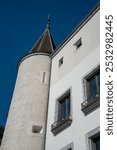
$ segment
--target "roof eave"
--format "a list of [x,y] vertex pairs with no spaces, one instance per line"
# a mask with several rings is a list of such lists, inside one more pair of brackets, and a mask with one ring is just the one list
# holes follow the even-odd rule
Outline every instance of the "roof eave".
[[67,37],[66,39],[65,37],[65,39],[55,50],[51,55],[50,57],[53,58],[60,52],[58,51],[62,51],[61,50],[71,39],[77,32],[79,32],[80,29],[93,17],[100,8],[100,3],[98,3],[95,8],[91,10],[89,14],[79,23]]

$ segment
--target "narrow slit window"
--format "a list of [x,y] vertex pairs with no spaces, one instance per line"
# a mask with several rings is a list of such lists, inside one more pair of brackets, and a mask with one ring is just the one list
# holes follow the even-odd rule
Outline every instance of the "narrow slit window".
[[42,82],[45,83],[46,81],[46,72],[43,72],[43,78]]

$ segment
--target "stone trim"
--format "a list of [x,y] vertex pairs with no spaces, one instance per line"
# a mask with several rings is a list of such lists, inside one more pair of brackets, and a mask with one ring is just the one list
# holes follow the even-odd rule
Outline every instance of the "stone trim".
[[[81,102],[81,111],[85,114],[83,115],[87,115],[98,108],[99,108],[100,104],[100,98],[98,97],[97,99],[92,102],[93,103],[88,102],[88,100],[83,102],[82,104]],[[86,103],[86,105],[83,104]]]
[[100,127],[98,127],[94,129],[87,133],[85,136],[86,150],[92,150],[92,139],[100,135]]
[[72,122],[72,118],[70,115],[69,117],[61,121],[58,121],[52,124],[51,127],[51,132],[55,135],[56,135],[64,130],[70,126]]
[[67,149],[71,148],[71,150],[74,150],[74,147],[73,142],[69,144],[64,147],[65,148],[59,149],[62,150],[69,150]]

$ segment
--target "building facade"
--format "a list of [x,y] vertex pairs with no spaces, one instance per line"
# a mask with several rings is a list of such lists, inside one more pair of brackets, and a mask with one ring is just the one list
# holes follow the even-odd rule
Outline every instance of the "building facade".
[[100,21],[99,8],[96,8],[75,30],[57,50],[52,56],[51,76],[50,83],[49,101],[48,112],[47,128],[46,141],[46,150],[99,150],[100,118],[99,116],[100,112],[99,104],[100,105],[100,71],[99,67],[100,61],[100,28],[99,30],[100,25]]
[[56,49],[50,32],[49,21],[45,30],[36,43],[30,52],[24,57],[23,57],[19,63],[17,79],[11,104],[7,122],[3,138],[2,144],[0,150],[70,150],[99,150],[100,142],[100,80],[100,66],[99,68],[100,60],[100,25],[99,6],[97,6],[81,23],[57,49]]

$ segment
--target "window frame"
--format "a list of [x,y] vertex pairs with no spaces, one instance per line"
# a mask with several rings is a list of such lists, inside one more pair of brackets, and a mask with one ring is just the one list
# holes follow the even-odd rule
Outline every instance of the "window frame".
[[98,133],[98,134],[94,136],[96,137],[91,137],[91,142],[92,150],[97,150],[96,147],[96,143],[93,141],[97,139],[95,138],[100,138],[100,134]]
[[73,142],[67,145],[61,149],[59,150],[70,150],[68,149],[74,150],[74,146]]
[[[96,109],[100,106],[100,82],[97,80],[100,79],[100,70],[100,66],[99,66],[95,68],[89,73],[84,77],[83,78],[83,82],[84,96],[84,100],[81,104],[81,110],[83,111],[84,115],[88,115],[88,114]],[[93,99],[91,99],[89,95],[90,95],[89,81],[87,80],[90,80],[92,78],[94,78],[92,77],[96,78],[97,96]],[[99,84],[99,87],[98,85]]]
[[[72,121],[71,110],[71,89],[68,89],[70,90],[66,90],[68,91],[66,92],[56,100],[56,105],[55,109],[56,109],[55,117],[55,121],[51,126],[51,132],[55,135],[56,135],[62,131],[64,130],[71,125]],[[60,121],[58,115],[59,117],[59,109],[60,111],[59,107],[59,103],[63,101],[66,97],[70,96],[68,97],[70,97],[70,111],[68,116],[63,119],[62,120],[62,117]]]
[[[70,91],[67,92],[57,100],[57,107],[58,109],[57,109],[57,121],[59,121],[59,118],[60,118],[60,120],[63,120],[70,116],[71,113],[71,96],[70,96]],[[67,111],[67,114],[68,116],[66,116],[65,118],[63,118],[63,114],[62,114],[63,112],[62,111],[64,108],[63,107],[64,107],[64,103],[61,103],[65,101],[66,104],[65,103],[66,111]],[[68,107],[69,107],[68,105],[70,105],[70,110],[68,110],[69,109]],[[69,102],[67,98],[69,97]],[[58,112],[61,111],[61,112]],[[68,115],[69,112],[69,115]],[[66,99],[67,99],[67,100]],[[67,105],[67,106],[66,106]],[[70,112],[69,111],[70,111]],[[60,113],[61,113],[61,114]],[[60,114],[60,115],[59,115]]]
[[95,100],[95,98],[93,99],[92,100],[90,94],[91,96],[90,88],[90,81],[88,80],[90,80],[94,77],[96,81],[97,95],[98,98],[100,95],[100,88],[98,84],[99,80],[98,82],[98,74],[100,73],[100,69],[99,68],[95,68],[97,69],[92,72],[90,73],[92,74],[90,74],[86,77],[83,79],[87,81],[85,81],[86,86],[85,84],[86,88],[86,96],[87,100],[91,101]]
[[92,130],[86,134],[85,135],[86,149],[87,150],[95,150],[94,147],[95,149],[94,145],[93,140],[99,136],[100,136],[100,128],[98,125],[98,127]]

